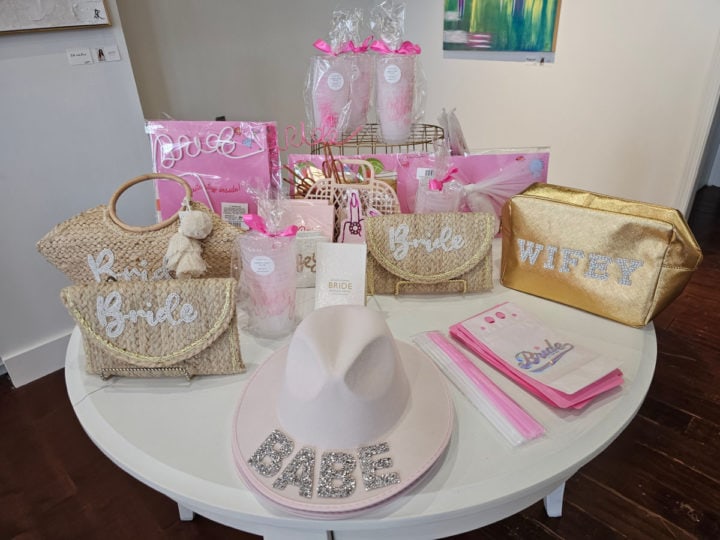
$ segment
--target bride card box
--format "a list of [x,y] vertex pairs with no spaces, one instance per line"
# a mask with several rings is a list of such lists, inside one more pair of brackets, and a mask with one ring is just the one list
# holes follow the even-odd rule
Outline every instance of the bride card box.
[[[160,173],[170,173],[184,178],[192,187],[193,199],[203,203],[228,222],[240,226],[245,213],[257,213],[256,199],[266,193],[274,178],[279,178],[279,156],[275,123],[270,122],[196,121],[163,121],[147,121],[146,130],[150,138],[154,171]],[[156,183],[157,205],[159,220],[163,220],[176,211],[184,195],[178,187],[164,183]]]
[[70,314],[79,326],[83,337],[87,371],[108,378],[112,376],[143,377],[172,376],[184,376],[188,379],[194,375],[239,373],[246,370],[241,358],[235,306],[236,279],[228,278],[203,278],[150,282],[113,282],[70,286],[62,290],[61,297]]

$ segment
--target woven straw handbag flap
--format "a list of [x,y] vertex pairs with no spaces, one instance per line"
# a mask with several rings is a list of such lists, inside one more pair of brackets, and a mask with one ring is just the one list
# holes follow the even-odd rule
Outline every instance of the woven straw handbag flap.
[[378,216],[366,219],[366,238],[369,254],[384,268],[392,274],[407,281],[430,284],[443,282],[464,274],[478,265],[490,252],[494,230],[494,217],[486,213],[436,213],[432,214],[398,214]]
[[68,310],[79,326],[86,340],[90,340],[109,356],[140,367],[167,367],[193,357],[211,345],[235,322],[235,297],[236,281],[231,278],[205,278],[195,279],[104,283],[69,286],[62,290],[61,297]]

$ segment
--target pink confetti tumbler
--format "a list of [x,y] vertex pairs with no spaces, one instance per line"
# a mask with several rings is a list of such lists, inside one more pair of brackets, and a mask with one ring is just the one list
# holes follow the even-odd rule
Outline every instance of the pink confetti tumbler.
[[240,283],[244,296],[248,298],[249,330],[254,334],[262,337],[275,338],[289,334],[295,328],[296,276],[295,237],[267,236],[252,231],[239,236],[238,243],[242,265]]
[[349,105],[351,81],[351,63],[349,58],[342,56],[333,57],[329,56],[318,56],[313,58],[312,69],[312,84],[311,95],[315,128],[327,133],[334,130],[338,133],[342,132],[347,124]]
[[345,133],[346,135],[365,125],[367,121],[367,116],[370,105],[374,76],[374,57],[370,54],[361,53],[349,55],[351,67],[350,104],[348,121]]
[[376,109],[381,135],[384,142],[394,144],[406,143],[410,135],[412,126],[415,85],[415,55],[387,54],[376,57]]

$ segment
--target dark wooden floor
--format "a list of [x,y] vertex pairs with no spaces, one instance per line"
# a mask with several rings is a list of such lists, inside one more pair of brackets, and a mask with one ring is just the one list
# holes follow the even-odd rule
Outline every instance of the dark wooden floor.
[[[540,539],[546,538],[649,539],[720,538],[720,287],[720,188],[703,188],[689,218],[706,258],[681,297],[655,320],[659,351],[655,378],[639,415],[609,448],[577,473],[566,486],[563,518],[546,518],[540,502],[515,516],[455,539],[496,538]],[[198,516],[193,522],[179,522],[176,504],[122,472],[97,450],[77,422],[67,398],[62,371],[15,390],[6,376],[0,379],[0,539],[108,539],[199,538],[248,539],[257,537],[229,529]]]

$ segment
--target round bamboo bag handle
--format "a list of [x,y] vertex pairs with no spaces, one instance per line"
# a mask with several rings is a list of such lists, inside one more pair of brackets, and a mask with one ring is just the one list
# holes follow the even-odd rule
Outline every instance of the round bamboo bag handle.
[[116,203],[122,193],[135,184],[145,181],[155,179],[166,179],[174,181],[182,185],[185,191],[188,202],[192,197],[192,190],[189,184],[182,178],[178,176],[170,174],[152,173],[135,177],[121,185],[111,198],[108,207],[109,215],[113,222],[123,229],[132,232],[147,232],[160,230],[174,223],[178,218],[178,213],[163,221],[149,226],[134,226],[126,224],[117,216],[116,209]]

